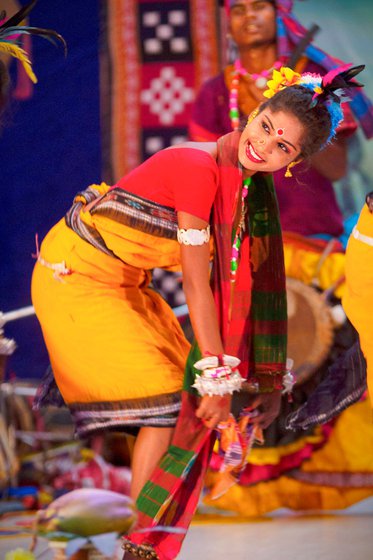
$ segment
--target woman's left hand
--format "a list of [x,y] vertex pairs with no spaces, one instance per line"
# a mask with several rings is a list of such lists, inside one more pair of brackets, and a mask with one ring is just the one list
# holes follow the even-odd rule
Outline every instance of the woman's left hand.
[[252,404],[252,407],[258,410],[258,415],[253,418],[253,422],[263,429],[267,428],[275,419],[278,415],[280,411],[281,405],[281,390],[275,390],[270,393],[263,393],[257,396]]
[[224,422],[228,420],[231,407],[231,395],[226,395],[220,396],[216,395],[210,396],[206,395],[202,397],[196,413],[196,416],[204,422],[205,426],[211,429],[215,428],[220,422]]

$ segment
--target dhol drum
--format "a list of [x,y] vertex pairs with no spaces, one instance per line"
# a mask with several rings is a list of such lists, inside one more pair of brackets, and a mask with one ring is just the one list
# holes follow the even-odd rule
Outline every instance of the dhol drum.
[[286,278],[288,314],[288,347],[287,356],[294,361],[293,370],[296,380],[296,384],[300,385],[309,379],[328,356],[334,340],[334,329],[335,325],[330,304],[324,294],[300,281],[293,278]]

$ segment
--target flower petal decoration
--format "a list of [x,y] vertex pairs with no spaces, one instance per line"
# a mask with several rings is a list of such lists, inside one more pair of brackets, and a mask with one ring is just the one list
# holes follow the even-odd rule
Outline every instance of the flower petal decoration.
[[113,557],[114,555],[119,535],[115,532],[111,532],[109,533],[103,534],[90,537],[90,541],[95,548],[105,556],[109,557]]
[[67,558],[68,559],[80,550],[84,545],[88,544],[89,540],[90,539],[82,537],[78,537],[69,541],[66,546],[65,553],[65,554]]
[[263,94],[266,98],[270,98],[280,91],[285,88],[299,83],[301,76],[300,74],[287,67],[282,67],[278,70],[274,69],[272,77],[267,83],[268,88]]
[[292,85],[297,83],[301,77],[301,75],[290,68],[288,67],[282,67],[280,70],[282,73],[286,80],[286,84],[287,86]]

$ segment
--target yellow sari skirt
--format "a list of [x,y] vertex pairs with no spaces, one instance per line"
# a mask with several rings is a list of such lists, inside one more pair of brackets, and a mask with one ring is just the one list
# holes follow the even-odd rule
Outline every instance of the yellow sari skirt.
[[189,345],[176,318],[168,304],[149,285],[151,278],[149,270],[155,266],[178,266],[179,249],[176,241],[153,236],[130,228],[98,215],[95,219],[87,212],[83,219],[93,227],[99,228],[107,246],[118,258],[107,255],[82,239],[61,220],[49,233],[43,242],[39,258],[34,270],[32,282],[32,301],[41,325],[56,383],[75,420],[80,435],[96,429],[127,425],[173,425],[179,410],[183,376]]
[[[347,315],[359,334],[361,347],[367,361],[367,375],[368,389],[372,406],[373,408],[373,322],[372,315],[373,293],[373,246],[366,243],[359,239],[357,239],[352,234],[348,243],[346,254],[346,280],[347,287],[342,302]],[[373,240],[373,216],[369,211],[366,205],[364,205],[357,223],[356,227],[359,233]]]

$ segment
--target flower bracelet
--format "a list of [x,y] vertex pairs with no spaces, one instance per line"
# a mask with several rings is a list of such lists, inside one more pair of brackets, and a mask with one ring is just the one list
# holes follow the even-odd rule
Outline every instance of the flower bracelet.
[[235,391],[240,391],[243,381],[239,372],[236,368],[240,364],[240,360],[236,357],[225,355],[208,356],[196,362],[193,367],[203,372],[197,376],[195,382],[192,386],[197,389],[201,396],[207,395],[211,396],[215,395],[222,396],[227,394],[231,394]]

